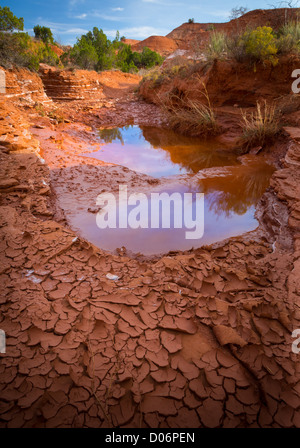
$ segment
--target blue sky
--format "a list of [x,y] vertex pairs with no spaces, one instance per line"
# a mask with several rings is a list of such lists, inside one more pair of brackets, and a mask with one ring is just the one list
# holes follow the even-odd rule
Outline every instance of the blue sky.
[[32,34],[32,29],[34,25],[38,24],[50,27],[56,39],[63,44],[74,44],[78,36],[84,34],[95,26],[102,29],[110,38],[114,38],[117,30],[127,38],[138,39],[143,39],[152,35],[165,35],[189,19],[194,18],[196,22],[227,22],[231,9],[236,6],[245,6],[250,10],[262,8],[269,8],[270,1],[254,0],[212,0],[208,2],[197,0],[78,0],[1,0],[1,6],[8,6],[19,17],[23,17],[25,22],[25,30]]

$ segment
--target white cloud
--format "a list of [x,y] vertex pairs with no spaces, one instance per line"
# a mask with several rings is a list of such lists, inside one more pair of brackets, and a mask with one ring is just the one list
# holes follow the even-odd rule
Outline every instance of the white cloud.
[[86,15],[88,14],[84,13],[76,16],[74,16],[74,18],[79,19],[84,19],[88,16]]
[[70,28],[68,29],[59,31],[60,34],[85,34],[89,31],[88,30],[81,28]]
[[88,30],[80,27],[78,27],[74,24],[70,24],[57,22],[43,21],[43,25],[50,28],[53,33],[56,34],[63,35],[74,34],[78,35],[85,34],[89,31]]
[[113,12],[114,11],[124,11],[124,8],[118,7],[114,7],[116,8],[111,8]]

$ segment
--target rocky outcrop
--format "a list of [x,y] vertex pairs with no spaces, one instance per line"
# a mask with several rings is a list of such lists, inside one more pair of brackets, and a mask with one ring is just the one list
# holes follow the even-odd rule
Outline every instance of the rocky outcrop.
[[41,77],[47,95],[54,100],[66,101],[79,100],[83,100],[86,102],[95,102],[100,101],[104,98],[103,89],[99,80],[99,74],[93,71],[81,70],[59,70],[53,67],[41,64],[39,73]]
[[161,83],[154,83],[150,80],[145,80],[141,85],[139,91],[142,97],[148,101],[160,104],[160,98],[174,94],[183,98],[188,98],[193,100],[206,101],[203,92],[203,82],[206,86],[212,106],[214,107],[229,106],[237,105],[241,107],[255,106],[257,100],[262,98],[271,101],[281,96],[291,93],[291,87],[293,80],[291,76],[294,69],[300,67],[300,60],[296,57],[282,57],[279,62],[275,67],[265,66],[262,64],[257,64],[255,72],[248,64],[240,63],[229,60],[218,60],[208,66],[204,64],[200,64],[192,68],[191,74],[184,77],[176,75],[168,77],[162,75]]
[[48,96],[55,101],[84,101],[85,104],[101,104],[106,98],[119,96],[121,92],[132,86],[136,86],[137,82],[142,78],[139,75],[121,72],[116,70],[99,72],[84,70],[61,70],[42,64],[41,64],[39,73]]
[[132,46],[141,42],[140,40],[133,39],[129,39],[126,38],[122,39],[122,42],[127,45],[131,45]]
[[30,152],[38,154],[40,149],[39,143],[32,135],[29,130],[30,124],[26,116],[19,111],[10,101],[0,101],[0,146],[9,152]]
[[11,100],[15,101],[19,100],[25,104],[30,104],[37,102],[44,104],[51,103],[51,101],[45,93],[43,84],[40,77],[36,73],[32,72],[27,69],[18,67],[14,67],[10,69],[3,69],[1,66],[0,68],[5,74],[5,87],[2,94],[0,90],[0,101],[3,97],[7,100]]
[[172,38],[161,36],[150,36],[150,37],[131,46],[133,51],[141,52],[145,47],[147,47],[163,56],[167,56],[172,53],[173,53],[178,49],[178,45]]

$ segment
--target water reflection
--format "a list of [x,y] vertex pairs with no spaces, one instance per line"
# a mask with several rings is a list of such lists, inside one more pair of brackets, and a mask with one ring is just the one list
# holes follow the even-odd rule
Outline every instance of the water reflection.
[[102,142],[106,143],[107,144],[111,143],[116,140],[119,140],[123,146],[124,144],[124,142],[121,130],[118,128],[104,128],[99,130],[99,136]]
[[236,154],[225,150],[213,140],[211,141],[207,140],[203,141],[198,138],[183,136],[177,134],[173,131],[154,127],[141,127],[144,138],[156,149],[162,148],[169,157],[171,162],[179,165],[189,173],[196,173],[200,170],[207,168],[234,165],[238,163]]
[[[77,228],[84,237],[101,248],[112,251],[123,246],[134,253],[154,254],[176,250],[185,250],[211,243],[255,229],[258,225],[255,216],[255,206],[267,187],[274,168],[255,156],[245,156],[241,159],[235,154],[226,150],[216,143],[178,135],[171,131],[153,127],[128,126],[123,128],[100,129],[99,136],[104,144],[99,152],[92,154],[102,160],[122,165],[132,169],[155,177],[170,176],[178,174],[189,174],[181,178],[166,180],[162,186],[153,187],[156,192],[178,192],[182,194],[189,192],[195,193],[200,192],[205,193],[204,208],[204,237],[198,240],[186,240],[184,229],[169,228],[106,229],[101,230],[97,227],[95,215],[79,212],[73,215],[70,224]],[[87,207],[95,207],[94,202]],[[153,191],[147,191],[148,196]],[[95,200],[98,193],[95,191]]]
[[136,171],[156,177],[168,176],[172,175],[189,173],[194,174],[200,170],[206,168],[222,166],[228,166],[237,164],[237,155],[222,148],[213,141],[201,141],[201,139],[182,136],[177,134],[170,130],[154,127],[126,126],[122,128],[104,128],[99,130],[99,136],[102,143],[105,143],[99,151],[93,152],[92,156],[101,160],[122,165]]
[[254,160],[244,165],[240,165],[230,168],[226,176],[214,176],[199,180],[198,186],[200,191],[206,194],[209,210],[214,212],[218,217],[222,214],[229,216],[233,214],[243,215],[250,206],[255,206],[268,186],[270,178],[273,173],[275,168],[268,164],[261,161]]

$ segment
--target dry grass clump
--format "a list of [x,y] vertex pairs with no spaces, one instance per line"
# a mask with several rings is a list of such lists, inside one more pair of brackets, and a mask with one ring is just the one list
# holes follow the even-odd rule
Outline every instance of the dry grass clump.
[[182,98],[175,95],[169,95],[166,99],[165,97],[161,104],[167,116],[170,126],[176,131],[180,133],[196,136],[204,136],[214,135],[219,132],[219,126],[216,120],[215,113],[211,105],[209,97],[205,87],[203,93],[207,104],[203,104],[201,101]]
[[280,129],[279,120],[279,115],[277,110],[275,104],[268,104],[265,100],[263,104],[257,102],[256,111],[248,115],[243,111],[241,111],[242,115],[242,121],[243,133],[241,139],[241,143],[243,147],[247,148],[258,146],[264,146],[267,142],[271,142],[278,133]]
[[295,54],[300,55],[300,23],[291,21],[285,24],[279,31],[279,36],[277,42],[278,52],[284,54]]
[[143,77],[140,83],[141,85],[147,81],[151,83],[153,88],[158,87],[164,83],[169,82],[173,79],[177,77],[184,79],[188,78],[192,75],[199,70],[199,63],[181,56],[177,56],[169,60],[165,61],[163,66],[151,68],[150,70],[144,71],[140,71],[139,74],[143,76]]
[[210,38],[207,46],[205,50],[205,54],[207,58],[208,61],[225,58],[224,57],[226,56],[227,48],[227,40],[225,33],[213,31],[210,36]]

